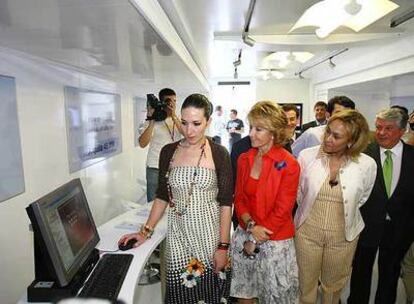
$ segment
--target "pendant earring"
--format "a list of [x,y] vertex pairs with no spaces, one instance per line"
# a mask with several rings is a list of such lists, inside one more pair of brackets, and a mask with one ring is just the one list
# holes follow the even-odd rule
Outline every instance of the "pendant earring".
[[348,148],[349,150],[352,146],[351,142],[350,144],[349,142],[347,146]]

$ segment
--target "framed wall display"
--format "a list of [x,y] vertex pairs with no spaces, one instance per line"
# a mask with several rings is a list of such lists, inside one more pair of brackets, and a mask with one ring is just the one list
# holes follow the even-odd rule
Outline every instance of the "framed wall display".
[[292,104],[296,106],[299,111],[299,116],[298,123],[296,127],[296,130],[300,130],[302,126],[303,107],[303,104],[301,103],[277,103],[281,106],[286,105],[292,105]]
[[135,96],[134,98],[133,96],[134,116],[134,121],[133,119],[134,127],[134,142],[135,146],[138,146],[139,129],[141,128],[146,118],[147,112],[146,108],[147,102],[146,98],[139,97]]
[[16,91],[15,80],[13,77],[4,76],[0,75],[0,135],[1,139],[0,150],[0,202],[10,198],[25,191],[24,176],[22,161],[22,157],[17,109]]
[[70,173],[74,172],[115,155],[122,151],[121,109],[120,102],[120,96],[117,94],[95,91],[67,86],[64,88],[65,100],[65,110],[68,147],[69,169]]

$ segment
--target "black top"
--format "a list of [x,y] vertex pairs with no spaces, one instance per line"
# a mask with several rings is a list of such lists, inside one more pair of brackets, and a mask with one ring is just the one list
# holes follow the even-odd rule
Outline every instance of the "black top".
[[[245,127],[244,126],[243,121],[237,118],[236,119],[228,121],[226,129],[229,130],[233,128],[235,128],[236,130],[240,130]],[[232,139],[233,138],[239,139],[241,138],[241,134],[237,133],[229,133]]]

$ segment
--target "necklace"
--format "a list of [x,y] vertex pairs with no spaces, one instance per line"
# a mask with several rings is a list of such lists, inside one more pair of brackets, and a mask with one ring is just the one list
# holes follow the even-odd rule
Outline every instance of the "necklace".
[[171,159],[169,163],[169,166],[165,178],[166,176],[167,182],[167,188],[170,208],[176,213],[176,215],[180,216],[184,215],[187,211],[187,208],[193,193],[193,189],[195,184],[195,180],[199,172],[200,165],[203,154],[205,157],[205,150],[206,140],[204,140],[204,142],[201,146],[200,148],[201,150],[199,158],[198,157],[197,165],[193,172],[189,190],[188,195],[183,208],[181,210],[177,210],[176,205],[173,198],[172,193],[171,185],[169,181],[169,176],[172,168],[172,164],[174,160],[176,153],[178,149],[177,149],[180,144],[176,146],[176,148]]
[[173,120],[172,131],[170,128],[165,120],[164,119],[164,123],[172,140],[172,142],[174,142],[175,134],[174,135],[175,131],[175,123]]

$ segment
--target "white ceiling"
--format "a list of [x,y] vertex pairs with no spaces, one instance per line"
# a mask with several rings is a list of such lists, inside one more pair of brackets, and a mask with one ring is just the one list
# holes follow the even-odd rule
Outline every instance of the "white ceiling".
[[[10,0],[0,0],[0,47],[15,50],[44,58],[82,70],[86,72],[104,76],[116,80],[121,80],[135,86],[151,91],[158,91],[160,86],[181,87],[184,92],[187,87],[203,91],[202,86],[195,79],[193,74],[148,23],[127,0]],[[178,72],[181,77],[176,77]]]
[[376,80],[368,81],[346,86],[336,87],[335,90],[345,94],[356,95],[354,94],[371,95],[388,95],[391,97],[395,97],[414,96],[414,73],[409,73],[396,76],[383,78]]
[[[155,20],[146,20],[137,6],[141,3],[157,1],[116,0],[0,0],[0,47],[7,48],[45,58],[90,72],[121,80],[155,90],[164,85],[185,89],[202,91],[206,88],[196,78],[182,56],[176,53],[171,41],[152,27]],[[233,78],[234,70],[233,63],[242,48],[242,63],[237,70],[241,79],[252,77],[260,67],[262,58],[274,51],[311,51],[318,57],[330,51],[347,47],[355,49],[362,48],[379,42],[374,40],[354,42],[337,42],[346,40],[365,39],[368,33],[379,38],[382,34],[393,35],[388,40],[390,44],[398,38],[395,33],[414,33],[414,21],[410,20],[394,29],[390,29],[389,24],[392,17],[414,5],[413,0],[392,0],[401,7],[357,34],[346,28],[339,29],[332,37],[322,41],[314,38],[313,29],[308,28],[292,35],[286,36],[287,32],[306,9],[318,1],[314,0],[257,0],[250,27],[250,33],[257,35],[280,35],[279,39],[283,38],[290,40],[281,44],[255,44],[252,48],[241,42],[241,35],[245,22],[245,16],[250,0],[158,0],[158,2],[189,52],[204,77],[210,81],[217,79]],[[301,66],[297,64],[289,67],[288,76],[292,77]]]
[[[368,38],[373,39],[387,35],[390,42],[397,38],[397,33],[414,33],[414,21],[409,21],[392,30],[389,26],[391,18],[413,6],[414,2],[410,0],[393,0],[401,7],[364,29],[358,35],[348,28],[339,28],[332,36],[324,40],[318,40],[314,34],[314,28],[306,28],[289,35],[287,35],[290,29],[307,8],[318,2],[317,0],[257,0],[253,14],[249,31],[253,35],[279,35],[280,44],[271,44],[257,43],[252,48],[242,43],[241,36],[245,23],[245,16],[249,6],[250,0],[240,0],[236,1],[228,0],[159,0],[159,2],[180,33],[180,34],[204,73],[208,78],[233,77],[234,68],[232,63],[237,59],[240,48],[242,48],[242,64],[238,69],[240,77],[252,77],[259,67],[263,58],[271,52],[278,51],[309,51],[315,53],[315,58],[328,52],[346,47],[356,48],[377,42],[375,40],[363,41]],[[293,65],[287,75],[293,77],[295,72],[299,70],[300,65]],[[362,42],[339,43],[339,41],[353,41],[362,38]]]

